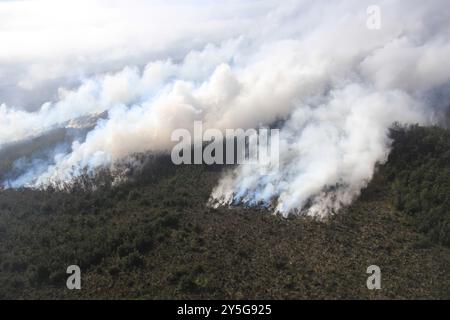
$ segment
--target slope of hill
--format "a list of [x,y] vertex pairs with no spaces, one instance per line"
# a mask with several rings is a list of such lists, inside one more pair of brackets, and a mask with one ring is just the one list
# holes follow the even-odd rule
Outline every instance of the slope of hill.
[[[238,207],[213,209],[206,206],[210,192],[220,177],[223,168],[202,166],[172,166],[168,158],[160,157],[151,162],[136,178],[116,188],[105,186],[94,192],[75,190],[71,193],[28,190],[3,190],[0,195],[0,298],[238,298],[278,299],[317,298],[359,298],[368,299],[391,298],[450,298],[450,132],[442,129],[414,127],[407,130],[398,127],[392,130],[394,145],[388,163],[379,168],[373,180],[354,204],[322,222],[308,217],[281,218],[263,209]],[[80,265],[82,272],[82,289],[76,292],[66,289],[66,267],[73,264]],[[380,266],[382,273],[382,290],[371,291],[366,288],[366,268],[373,264]]]
[[29,139],[15,142],[0,146],[0,188],[5,187],[15,187],[14,180],[21,180],[20,177],[26,178],[27,172],[32,172],[37,173],[41,164],[42,166],[41,170],[45,170],[49,164],[53,163],[55,154],[59,152],[68,152],[74,140],[84,140],[88,132],[95,127],[99,119],[106,117],[107,112],[97,114],[93,114],[77,118],[50,129],[49,130]]

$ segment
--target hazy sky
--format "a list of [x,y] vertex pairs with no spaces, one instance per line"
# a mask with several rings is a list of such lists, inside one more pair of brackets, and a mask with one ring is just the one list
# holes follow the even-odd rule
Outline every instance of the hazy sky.
[[111,0],[28,0],[23,1],[0,1],[0,101],[19,108],[36,109],[45,101],[55,97],[57,86],[77,84],[83,78],[99,72],[119,70],[127,65],[142,65],[157,58],[166,58],[181,59],[190,50],[203,47],[206,43],[218,43],[222,40],[244,34],[254,25],[261,15],[266,15],[274,5],[267,1],[224,1],[219,4],[215,1],[160,1],[138,0],[125,1]]

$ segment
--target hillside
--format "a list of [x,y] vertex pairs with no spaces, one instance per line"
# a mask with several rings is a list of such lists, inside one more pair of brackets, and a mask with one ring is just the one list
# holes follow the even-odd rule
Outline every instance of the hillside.
[[35,173],[44,169],[46,164],[51,163],[56,153],[69,150],[73,140],[84,140],[88,131],[95,127],[96,121],[106,116],[106,113],[99,113],[77,118],[62,124],[45,132],[31,138],[0,146],[0,188],[11,185],[17,179],[21,177],[26,179],[26,172],[34,168]]
[[[168,157],[159,157],[153,160],[128,183],[112,188],[107,184],[93,193],[75,189],[70,193],[56,191],[6,190],[0,192],[0,298],[131,298],[135,299],[180,298],[255,298],[259,299],[350,298],[372,299],[391,298],[450,298],[450,130],[415,127],[407,129],[397,127],[392,129],[393,149],[387,164],[379,167],[373,180],[354,204],[324,221],[303,217],[281,218],[263,209],[238,207],[213,209],[206,206],[209,195],[225,168],[201,166],[172,166]],[[82,269],[82,291],[66,290],[66,267],[77,263]],[[366,288],[366,268],[373,264],[380,266],[382,273],[382,290],[372,292]]]

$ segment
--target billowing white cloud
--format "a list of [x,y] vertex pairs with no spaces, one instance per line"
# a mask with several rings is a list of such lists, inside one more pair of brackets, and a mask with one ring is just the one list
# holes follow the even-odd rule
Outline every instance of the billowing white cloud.
[[170,57],[174,59],[182,59],[191,49],[199,49],[210,43],[218,43],[225,39],[235,37],[253,27],[252,23],[265,14],[269,4],[261,1],[245,3],[230,1],[225,4],[216,4],[206,1],[177,1],[133,0],[129,1],[87,0],[74,1],[70,0],[25,0],[23,1],[0,1],[0,81],[2,102],[21,108],[26,107],[30,110],[35,110],[40,106],[39,102],[54,97],[51,92],[61,84],[73,86],[80,80],[97,73],[118,70],[127,65],[143,65],[154,59]]
[[[58,98],[35,111],[18,110],[3,104],[0,108],[0,145],[30,137],[78,116],[108,110],[108,115],[82,140],[73,142],[70,152],[61,154],[37,175],[25,175],[28,184],[34,186],[68,180],[85,168],[92,169],[108,166],[137,152],[171,150],[171,132],[178,128],[192,129],[195,120],[201,120],[208,128],[252,128],[282,120],[280,167],[263,175],[257,166],[241,166],[224,177],[212,194],[211,203],[224,205],[236,203],[273,205],[281,213],[306,210],[310,214],[321,215],[349,204],[372,177],[376,163],[385,161],[389,150],[388,128],[396,121],[407,123],[431,123],[442,104],[435,98],[448,96],[449,74],[445,58],[449,52],[450,13],[445,11],[445,1],[379,1],[382,17],[381,30],[369,30],[366,26],[368,1],[306,1],[251,1],[243,4],[233,1],[220,5],[205,1],[157,3],[137,2],[129,10],[119,1],[107,5],[103,2],[82,3],[73,11],[92,6],[92,26],[88,15],[80,30],[104,32],[105,38],[90,42],[90,38],[73,41],[73,50],[51,43],[45,30],[36,31],[36,36],[45,38],[42,46],[53,45],[59,48],[38,48],[34,54],[20,50],[17,60],[0,53],[0,66],[24,71],[16,77],[30,91],[38,76],[32,76],[33,61],[44,70],[54,60],[58,75],[71,78],[75,69],[93,75],[85,78],[78,88],[59,88]],[[6,30],[16,30],[22,19],[15,17]],[[62,28],[59,37],[70,39],[73,35]],[[70,50],[79,58],[74,64],[66,63],[71,56]],[[48,7],[50,2],[42,0]]]

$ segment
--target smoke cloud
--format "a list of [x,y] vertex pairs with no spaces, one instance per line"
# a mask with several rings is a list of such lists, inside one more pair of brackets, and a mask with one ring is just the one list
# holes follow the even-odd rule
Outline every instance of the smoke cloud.
[[[58,152],[44,168],[41,162],[22,175],[20,181],[23,186],[38,187],[69,180],[87,168],[93,170],[114,164],[132,154],[149,151],[170,152],[172,131],[179,128],[193,129],[194,121],[202,121],[204,128],[229,129],[241,128],[245,129],[281,123],[280,164],[278,170],[242,165],[225,175],[211,194],[211,205],[264,205],[284,214],[303,212],[313,215],[324,215],[350,203],[372,177],[376,164],[386,160],[390,146],[387,129],[395,122],[430,124],[437,123],[444,107],[449,103],[450,65],[445,62],[450,53],[450,13],[444,0],[422,1],[378,1],[382,16],[380,30],[371,30],[366,27],[368,1],[305,1],[249,1],[244,5],[232,1],[223,6],[202,1],[162,4],[136,1],[132,10],[122,13],[123,3],[117,0],[111,8],[102,1],[76,6],[80,13],[92,8],[81,29],[68,33],[64,27],[57,36],[71,38],[68,46],[54,47],[57,42],[49,44],[46,31],[26,32],[27,37],[41,37],[42,42],[25,43],[33,54],[16,46],[8,53],[0,53],[0,69],[15,75],[14,94],[0,97],[4,102],[0,107],[0,147],[37,136],[53,128],[70,126],[70,121],[79,117],[107,112],[85,136],[73,140],[68,152]],[[58,77],[64,78],[58,84],[57,97],[38,108],[8,106],[11,96],[20,96],[27,90],[27,100],[37,104],[43,96],[33,94],[38,82],[51,88]],[[0,32],[0,42],[4,45],[21,39],[16,26],[24,21],[15,15],[6,22],[6,32]],[[100,32],[80,43],[70,37],[92,30]],[[26,6],[26,2],[5,4],[11,12]],[[44,70],[55,61],[54,76]],[[55,3],[43,0],[44,8],[51,8]],[[84,77],[73,77],[80,69]],[[65,63],[76,56],[75,62]]]

